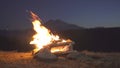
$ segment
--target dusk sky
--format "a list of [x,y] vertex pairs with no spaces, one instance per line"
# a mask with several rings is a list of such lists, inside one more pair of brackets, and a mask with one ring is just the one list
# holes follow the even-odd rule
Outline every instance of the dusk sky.
[[32,11],[40,16],[40,17],[44,22],[49,20],[51,19],[56,20],[54,19],[59,19],[69,23],[78,25],[79,26],[88,28],[99,27],[120,27],[120,0],[0,0],[0,29],[4,29],[8,28],[9,29],[26,29],[31,27],[32,25],[30,21],[30,17],[28,11]]

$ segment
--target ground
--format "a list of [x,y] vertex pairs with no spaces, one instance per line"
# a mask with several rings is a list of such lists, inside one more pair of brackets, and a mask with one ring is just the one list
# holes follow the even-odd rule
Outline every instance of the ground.
[[60,57],[62,58],[60,58],[56,61],[52,61],[50,62],[37,60],[34,58],[33,57],[31,53],[32,52],[23,53],[25,52],[14,52],[16,51],[8,52],[0,51],[0,68],[120,68],[120,53],[107,53],[93,52],[85,51],[79,52],[83,54],[83,52],[86,56],[81,57],[77,59],[67,59]]

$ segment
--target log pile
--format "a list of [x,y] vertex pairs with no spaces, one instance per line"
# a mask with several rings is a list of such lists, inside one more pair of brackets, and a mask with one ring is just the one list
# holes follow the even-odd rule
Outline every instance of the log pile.
[[65,41],[67,42],[62,42],[58,41],[48,45],[39,50],[38,52],[34,54],[34,58],[41,60],[54,60],[58,59],[59,56],[62,56],[67,55],[72,52],[74,52],[73,47],[74,42],[70,40]]

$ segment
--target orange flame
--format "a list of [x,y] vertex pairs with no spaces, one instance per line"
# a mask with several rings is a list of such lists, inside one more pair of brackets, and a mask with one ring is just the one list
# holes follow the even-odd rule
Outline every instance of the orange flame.
[[[30,12],[32,16],[32,18],[33,22],[32,20],[33,28],[36,32],[37,33],[33,36],[33,40],[29,43],[32,44],[33,44],[37,47],[35,48],[36,52],[41,49],[45,46],[47,46],[47,45],[52,43],[54,41],[60,40],[59,36],[57,35],[52,35],[54,34],[50,33],[50,30],[49,30],[41,24],[41,21],[39,17],[32,12]],[[65,42],[65,40],[62,41]]]

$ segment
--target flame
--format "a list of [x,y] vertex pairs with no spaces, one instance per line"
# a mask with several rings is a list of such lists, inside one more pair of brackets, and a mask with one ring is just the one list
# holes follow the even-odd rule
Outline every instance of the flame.
[[[30,12],[32,17],[33,22],[32,20],[33,28],[36,32],[37,33],[33,36],[33,40],[29,43],[32,44],[34,44],[36,46],[35,50],[37,51],[41,49],[45,46],[48,46],[46,45],[53,43],[51,42],[56,41],[60,39],[58,35],[54,35],[49,31],[51,30],[49,30],[41,24],[41,21],[39,17],[32,12]],[[65,42],[65,41],[66,40],[62,41]]]

